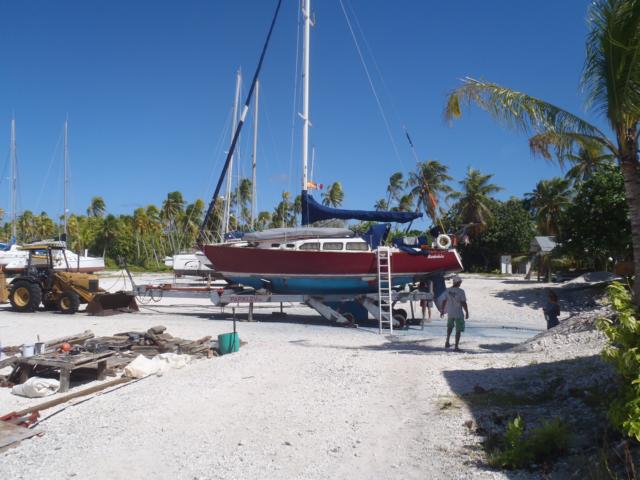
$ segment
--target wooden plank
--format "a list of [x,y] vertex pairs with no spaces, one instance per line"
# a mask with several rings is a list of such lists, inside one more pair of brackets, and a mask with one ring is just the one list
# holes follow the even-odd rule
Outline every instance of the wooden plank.
[[0,449],[11,445],[26,439],[42,433],[42,431],[37,429],[30,429],[14,425],[8,422],[0,421]]
[[15,365],[18,361],[19,357],[15,356],[11,356],[13,357],[9,357],[2,360],[0,360],[0,368],[2,368]]
[[20,360],[20,364],[47,366],[60,368],[65,367],[74,367],[97,361],[97,360],[115,355],[115,351],[100,352],[102,353],[92,354],[70,355],[59,356],[53,357],[49,355],[44,355],[29,357]]
[[32,406],[16,412],[11,412],[16,416],[23,416],[36,411],[42,411],[64,403],[74,398],[84,396],[115,386],[132,381],[133,379],[126,377],[122,377],[117,379],[113,380],[78,391],[72,393],[37,405]]
[[48,350],[55,349],[55,347],[63,343],[75,344],[84,342],[86,340],[94,337],[93,331],[89,330],[84,331],[84,332],[63,337],[61,337],[45,342],[45,349]]

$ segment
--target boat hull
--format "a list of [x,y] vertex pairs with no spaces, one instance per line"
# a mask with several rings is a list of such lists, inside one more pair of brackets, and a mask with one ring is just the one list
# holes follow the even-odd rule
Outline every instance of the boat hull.
[[[258,288],[266,288],[276,293],[315,294],[350,294],[371,293],[377,291],[377,261],[375,252],[335,252],[265,249],[249,247],[235,247],[222,244],[204,246],[204,253],[213,265],[215,270],[230,282]],[[414,255],[404,252],[394,252],[391,260],[392,276],[392,286],[397,287],[423,279],[436,274],[458,272],[463,270],[459,255],[454,250],[444,251],[435,250],[426,254]]]

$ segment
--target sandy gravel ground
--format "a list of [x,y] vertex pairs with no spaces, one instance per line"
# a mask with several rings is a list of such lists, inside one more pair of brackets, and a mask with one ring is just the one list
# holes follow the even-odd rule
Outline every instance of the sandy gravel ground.
[[[509,475],[487,469],[479,462],[478,439],[463,424],[472,414],[463,404],[454,409],[441,410],[442,400],[471,391],[478,382],[491,383],[491,370],[595,353],[602,345],[588,340],[559,354],[544,351],[513,353],[505,350],[539,333],[545,326],[539,306],[544,292],[538,283],[466,275],[463,285],[469,300],[471,319],[462,341],[463,354],[444,350],[444,320],[436,319],[423,330],[416,328],[391,336],[377,335],[374,323],[354,330],[331,326],[306,307],[287,306],[285,319],[274,316],[266,305],[256,311],[257,322],[238,322],[240,336],[249,343],[234,355],[198,361],[183,369],[148,378],[70,406],[39,424],[45,434],[0,454],[0,478],[137,478],[178,479],[297,478],[306,479],[335,478],[527,478],[525,474]],[[35,341],[36,333],[45,339],[90,329],[99,336],[164,324],[171,334],[189,339],[232,331],[228,308],[223,315],[205,299],[186,306],[183,301],[165,299],[142,308],[141,313],[106,317],[68,316],[52,313],[16,314],[0,306],[0,339],[5,346]],[[0,414],[43,401],[14,397],[8,389],[0,389]],[[102,284],[118,288],[116,277],[110,276]],[[138,281],[160,281],[159,276],[143,275]],[[45,416],[56,413],[60,408],[46,411]]]

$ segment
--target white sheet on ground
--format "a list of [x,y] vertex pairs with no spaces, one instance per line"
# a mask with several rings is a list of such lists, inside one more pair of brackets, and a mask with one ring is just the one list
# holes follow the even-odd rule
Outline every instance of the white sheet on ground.
[[168,370],[183,368],[191,362],[192,358],[190,355],[184,355],[172,353],[163,353],[149,359],[143,355],[140,355],[124,368],[124,376],[135,378],[142,378],[154,374],[161,374]]
[[54,394],[58,391],[60,385],[58,380],[36,377],[32,377],[22,384],[16,385],[12,388],[11,393],[17,395],[32,398],[42,397]]

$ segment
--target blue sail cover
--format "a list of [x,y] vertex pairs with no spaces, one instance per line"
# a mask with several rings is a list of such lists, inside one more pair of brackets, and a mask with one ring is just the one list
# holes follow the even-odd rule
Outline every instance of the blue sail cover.
[[346,210],[333,208],[319,204],[304,190],[301,197],[302,215],[302,224],[305,225],[322,220],[335,219],[385,222],[406,223],[422,216],[422,213],[410,212],[373,211],[355,210]]

